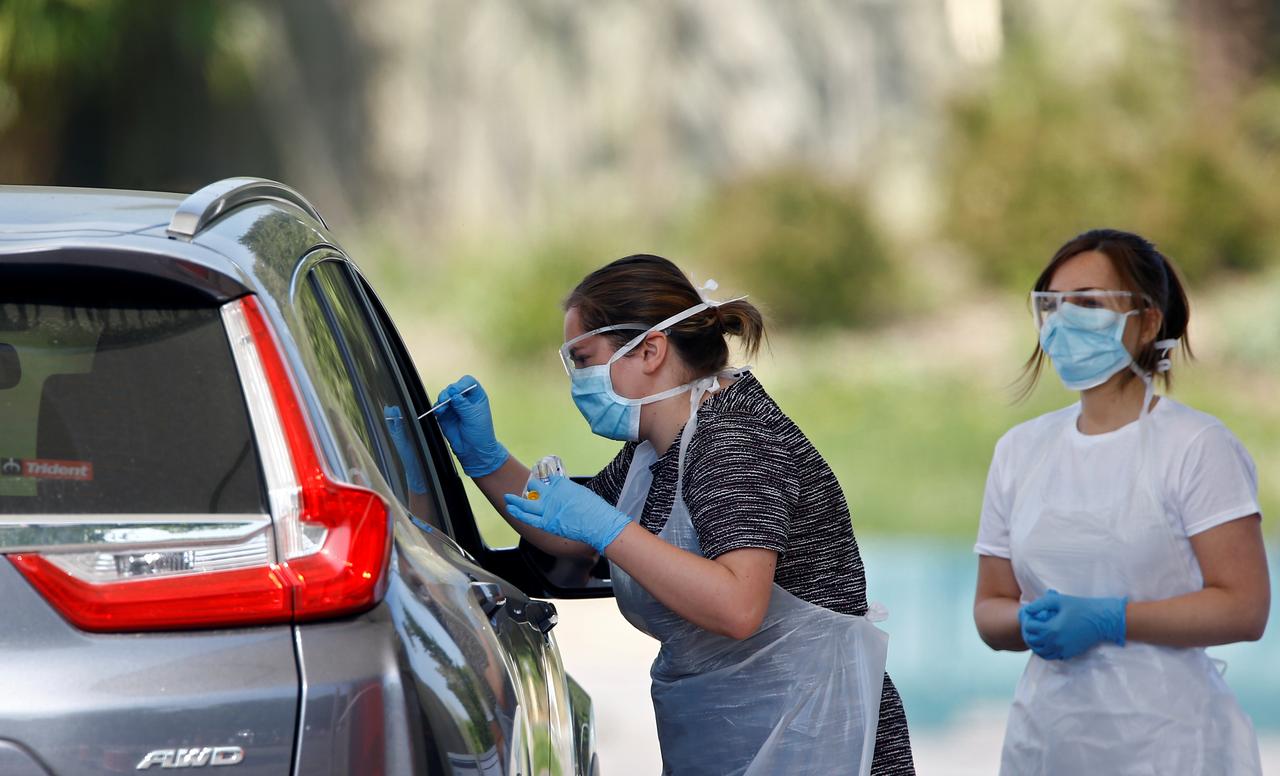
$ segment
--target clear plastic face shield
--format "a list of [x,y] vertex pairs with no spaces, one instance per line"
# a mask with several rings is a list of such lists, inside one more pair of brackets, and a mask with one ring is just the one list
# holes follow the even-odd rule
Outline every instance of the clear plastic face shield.
[[[1050,317],[1063,310],[1066,305],[1070,305],[1077,310],[1103,310],[1123,316],[1137,311],[1135,294],[1129,291],[1107,290],[1082,290],[1078,291],[1039,291],[1031,293],[1031,307],[1037,330],[1041,330]],[[1101,316],[1100,321],[1111,316]]]

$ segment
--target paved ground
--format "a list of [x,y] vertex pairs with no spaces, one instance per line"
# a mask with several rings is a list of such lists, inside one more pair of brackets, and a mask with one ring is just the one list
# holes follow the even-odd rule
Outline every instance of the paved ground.
[[[612,599],[556,603],[562,615],[556,633],[569,671],[594,699],[602,769],[604,776],[653,776],[661,771],[649,693],[648,668],[657,650],[657,643],[633,629],[618,612]],[[1007,708],[975,708],[957,724],[942,730],[914,730],[912,735],[917,771],[922,776],[993,776],[997,770]],[[1280,776],[1280,736],[1270,736],[1261,741],[1264,773]]]
[[657,642],[640,633],[622,618],[613,599],[557,602],[561,622],[555,631],[567,669],[593,698],[603,776],[652,776],[661,772],[653,711],[649,694],[649,667],[657,651]]

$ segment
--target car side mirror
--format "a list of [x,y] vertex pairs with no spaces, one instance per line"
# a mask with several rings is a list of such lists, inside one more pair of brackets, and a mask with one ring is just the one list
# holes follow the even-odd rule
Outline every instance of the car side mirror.
[[[483,548],[478,556],[485,568],[515,584],[529,597],[571,599],[612,597],[613,591],[608,560],[602,558],[593,559],[558,557],[545,552],[522,539],[517,547],[500,549]],[[591,477],[571,477],[576,482],[583,485]]]
[[524,561],[539,580],[547,597],[572,598],[605,597],[613,594],[609,563],[605,558],[589,559],[558,557],[544,552],[522,539],[517,549]]
[[[520,560],[522,578],[528,581],[520,587],[528,594],[541,598],[607,598],[613,596],[613,582],[609,577],[609,562],[603,558],[571,558],[554,556],[521,539],[515,552]],[[575,483],[585,485],[590,480],[589,476],[570,476]]]
[[[611,597],[613,593],[610,563],[602,556],[594,560],[574,558],[557,557],[544,552],[526,541],[521,540],[518,547],[528,563],[533,566],[548,590],[556,591],[548,595],[563,598],[580,598]],[[571,480],[583,486],[592,479],[588,476],[570,476]]]

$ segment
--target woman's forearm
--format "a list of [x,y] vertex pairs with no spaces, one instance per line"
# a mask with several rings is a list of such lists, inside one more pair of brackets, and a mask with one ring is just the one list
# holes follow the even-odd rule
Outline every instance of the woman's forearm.
[[[1130,602],[1126,608],[1126,639],[1166,646],[1183,647],[1203,647],[1259,639],[1266,625],[1267,609],[1240,599],[1224,589],[1206,588],[1200,591],[1164,600],[1143,602]],[[1028,649],[1022,639],[1018,616],[1019,602],[1013,599],[992,597],[978,602],[974,608],[975,623],[984,642],[994,649],[1020,651]]]
[[1164,600],[1127,603],[1126,612],[1126,640],[1178,647],[1204,647],[1244,641],[1255,641],[1261,638],[1267,622],[1267,607],[1226,589],[1207,587],[1202,590]]
[[1201,569],[1204,585],[1202,590],[1157,601],[1131,602],[1126,606],[1126,639],[1175,647],[1200,647],[1260,639],[1265,628],[1270,608],[1270,581],[1259,515],[1252,516],[1231,521],[1191,537],[1191,545]]
[[993,649],[1011,651],[1026,651],[1027,647],[1022,637],[1018,613],[1020,601],[1012,598],[992,596],[977,601],[974,606],[974,617],[976,626],[983,641]]
[[979,556],[977,588],[975,596],[974,613],[975,624],[983,641],[994,650],[1023,651],[1027,649],[1022,637],[1018,615],[1020,604],[1021,592],[1010,559],[984,554]]
[[773,563],[746,563],[738,572],[719,561],[711,560],[671,545],[633,522],[606,548],[606,554],[612,562],[621,567],[655,598],[683,618],[703,629],[732,638],[743,639],[754,633],[759,627],[767,610],[772,589],[776,555],[765,550],[737,550],[772,555]]
[[525,539],[538,548],[552,555],[570,557],[595,557],[595,550],[588,545],[559,537],[516,520],[509,515],[503,496],[509,493],[522,496],[531,473],[530,469],[522,464],[514,455],[509,455],[504,464],[492,473],[473,480],[497,512]]

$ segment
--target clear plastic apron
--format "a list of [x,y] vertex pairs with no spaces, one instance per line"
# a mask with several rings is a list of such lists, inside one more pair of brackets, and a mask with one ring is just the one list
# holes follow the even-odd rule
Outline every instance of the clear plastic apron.
[[[1106,642],[1069,661],[1047,661],[1033,654],[1016,689],[1005,738],[1001,776],[1168,775],[1183,774],[1237,776],[1261,773],[1255,732],[1218,670],[1202,648],[1176,648],[1129,641],[1123,648]],[[1078,494],[1090,492],[1090,475],[1072,445],[1070,424],[1044,443],[1026,480],[1019,485],[1011,519],[1011,560],[1024,602],[1035,600],[1050,588],[1077,596],[1128,596],[1131,601],[1160,600],[1203,589],[1201,571],[1178,545],[1189,539],[1161,503],[1150,449],[1151,417],[1144,411],[1136,427],[1114,433],[1136,433],[1130,470],[1111,473],[1132,485],[1121,498],[1083,510],[1064,510],[1054,504],[1078,503]]]
[[[752,776],[869,774],[872,761],[887,654],[888,635],[872,623],[883,618],[883,609],[875,605],[866,617],[844,615],[804,601],[774,584],[770,604],[759,631],[741,642],[703,630],[666,608],[617,565],[611,565],[614,590],[620,610],[634,626],[662,642],[650,674],[664,773],[678,776],[748,774]],[[667,543],[701,555],[698,538],[680,489],[685,453],[696,426],[696,410],[706,390],[713,390],[708,382],[695,388],[691,399],[692,413],[679,442],[677,487],[672,511],[659,536]],[[646,441],[637,447],[617,508],[639,519],[652,483],[650,468],[658,456]]]

